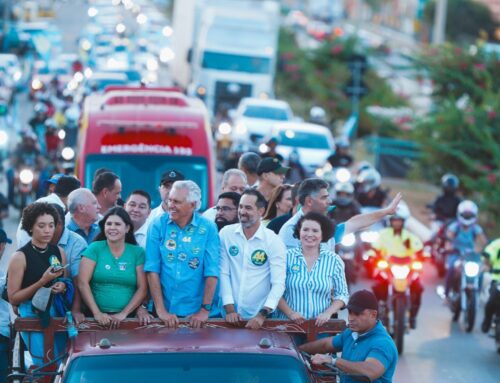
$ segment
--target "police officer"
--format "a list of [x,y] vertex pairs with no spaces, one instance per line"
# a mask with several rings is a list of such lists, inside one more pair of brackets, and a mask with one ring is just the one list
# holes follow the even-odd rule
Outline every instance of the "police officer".
[[275,233],[261,225],[261,218],[264,213],[266,202],[261,193],[254,189],[248,189],[241,196],[238,212],[240,223],[227,226],[220,231],[221,244],[220,249],[221,259],[220,282],[221,296],[226,314],[226,322],[236,323],[243,319],[249,319],[246,328],[258,329],[276,308],[285,288],[286,264],[286,248],[280,239]]
[[496,288],[500,282],[500,237],[489,244],[484,251],[484,255],[488,257],[489,263],[491,267],[492,280],[489,299],[485,306],[484,319],[481,328],[484,333],[489,331],[494,313],[500,309],[500,291]]
[[178,323],[178,317],[190,317],[191,325],[198,328],[208,319],[210,313],[219,275],[219,239],[215,223],[201,216],[197,211],[201,204],[201,189],[192,181],[175,181],[168,197],[168,212],[152,222],[148,232],[146,244],[146,260],[144,268],[147,275],[150,292],[153,299],[158,317],[169,327],[176,327]]

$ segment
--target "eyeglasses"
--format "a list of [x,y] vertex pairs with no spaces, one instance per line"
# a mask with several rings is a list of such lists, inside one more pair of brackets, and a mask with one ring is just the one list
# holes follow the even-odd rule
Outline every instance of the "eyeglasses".
[[235,210],[236,210],[236,208],[232,208],[227,206],[223,206],[223,207],[216,206],[215,208],[216,212],[221,212],[219,211],[225,212],[229,212]]

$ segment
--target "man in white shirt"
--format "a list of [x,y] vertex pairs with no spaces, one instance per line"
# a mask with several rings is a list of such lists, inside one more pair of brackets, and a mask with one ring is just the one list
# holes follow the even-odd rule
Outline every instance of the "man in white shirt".
[[176,170],[167,170],[162,176],[160,181],[159,190],[160,196],[162,201],[160,205],[155,208],[151,210],[147,221],[148,225],[158,217],[159,217],[168,211],[168,196],[174,182],[179,181],[185,180],[184,175],[180,172]]
[[[247,178],[244,172],[238,169],[228,169],[224,174],[222,179],[222,183],[221,187],[220,194],[227,192],[235,192],[241,195],[248,186],[247,182]],[[217,215],[216,206],[207,209],[202,215],[206,218],[210,220],[215,222],[216,216]]]
[[[326,215],[331,205],[331,201],[328,191],[328,184],[325,180],[309,178],[303,181],[300,186],[298,193],[298,198],[302,208],[283,225],[279,232],[280,237],[288,249],[299,246],[300,241],[293,236],[295,226],[301,217],[310,212],[314,212]],[[370,213],[359,214],[351,218],[344,223],[337,224],[334,236],[328,241],[327,245],[331,250],[335,252],[335,243],[340,241],[344,235],[356,232],[363,229],[384,218],[385,216],[394,214],[397,206],[402,197],[399,192],[388,206]]]
[[151,210],[150,206],[151,204],[151,197],[146,191],[140,190],[136,190],[131,193],[127,199],[124,207],[130,217],[134,227],[134,235],[138,245],[145,249],[147,232],[149,226],[147,220]]
[[226,314],[226,322],[236,323],[242,320],[248,320],[247,328],[258,329],[275,309],[284,292],[286,272],[286,247],[275,233],[261,225],[260,221],[265,209],[266,202],[262,194],[253,189],[246,189],[240,200],[238,212],[240,223],[224,227],[219,233],[221,242],[220,293]]
[[240,156],[238,163],[238,168],[246,174],[249,187],[254,188],[258,186],[259,178],[257,172],[258,167],[261,160],[261,157],[257,154],[253,152],[247,152]]

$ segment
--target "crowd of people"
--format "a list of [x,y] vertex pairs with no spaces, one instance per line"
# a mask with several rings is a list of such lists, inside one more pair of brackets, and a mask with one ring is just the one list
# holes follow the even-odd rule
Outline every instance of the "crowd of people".
[[[249,153],[240,159],[238,169],[229,169],[224,173],[216,204],[200,214],[202,192],[197,184],[174,168],[163,173],[158,190],[162,203],[152,210],[149,192],[137,189],[121,200],[121,179],[107,168],[96,171],[92,189],[83,188],[75,177],[59,174],[49,183],[51,191],[24,210],[16,238],[18,249],[13,255],[8,269],[5,296],[20,317],[38,317],[63,316],[70,310],[77,325],[90,316],[103,326],[116,329],[124,318],[136,317],[145,325],[157,316],[167,327],[176,328],[180,318],[187,318],[193,327],[198,328],[211,317],[223,318],[230,323],[247,321],[246,328],[259,329],[267,317],[281,318],[301,323],[312,318],[319,327],[347,306],[350,323],[358,323],[360,330],[375,333],[374,340],[383,335],[383,327],[377,320],[377,297],[368,291],[349,297],[343,261],[335,252],[335,245],[343,235],[356,232],[386,217],[390,217],[391,227],[385,235],[390,236],[398,229],[403,243],[412,243],[418,252],[421,242],[403,229],[406,213],[399,194],[386,206],[368,213],[332,219],[329,184],[322,179],[308,178],[293,185],[283,183],[286,169],[277,158],[266,158],[258,161]],[[388,348],[382,357],[369,352],[370,347],[364,346],[369,351],[364,357],[375,360],[367,371],[374,378],[393,373],[394,349]],[[329,352],[354,347],[357,342],[344,334],[331,343],[320,342],[312,346],[304,345],[304,350]],[[33,299],[41,288],[49,289],[53,298],[44,312],[33,309]],[[35,363],[41,363],[43,339],[41,335],[26,340]],[[341,208],[352,195],[354,189],[343,186],[338,188],[337,201]],[[420,304],[421,286],[412,288],[412,312],[415,316]],[[0,241],[9,239],[0,231]],[[388,239],[380,242],[380,246],[388,244]],[[357,367],[345,367],[357,372]]]

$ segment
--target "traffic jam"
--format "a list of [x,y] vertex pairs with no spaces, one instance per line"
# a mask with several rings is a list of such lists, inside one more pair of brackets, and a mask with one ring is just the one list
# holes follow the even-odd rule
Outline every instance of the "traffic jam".
[[[429,70],[407,68],[418,60],[370,25],[352,25],[347,7],[326,1],[228,0],[51,0],[2,2],[4,11],[0,76],[0,382],[134,382],[138,381],[207,382],[466,382],[475,372],[482,383],[498,380],[500,344],[500,251],[495,212],[485,205],[486,194],[471,191],[474,179],[444,162],[418,172],[416,163],[426,157],[424,144],[409,141],[407,112],[424,119],[437,110],[432,97],[441,90]],[[402,107],[386,107],[374,94],[376,81],[386,81],[383,89]],[[324,75],[330,69],[349,80],[343,89],[330,88]],[[457,108],[470,113],[473,96],[458,94]],[[386,124],[400,124],[401,134],[386,139]],[[372,121],[379,121],[374,135],[365,133]],[[457,144],[434,154],[458,153]],[[360,46],[352,53],[343,53],[353,40]],[[497,172],[493,158],[483,170]],[[419,95],[400,94],[418,86]],[[495,143],[499,132],[487,137]]]

